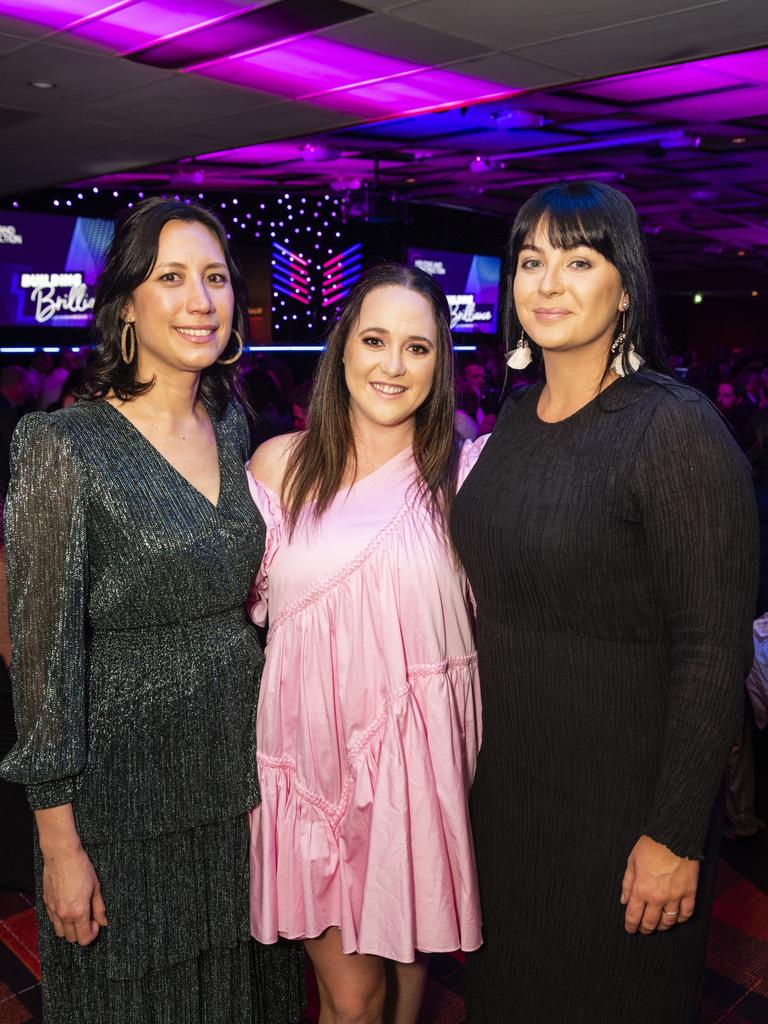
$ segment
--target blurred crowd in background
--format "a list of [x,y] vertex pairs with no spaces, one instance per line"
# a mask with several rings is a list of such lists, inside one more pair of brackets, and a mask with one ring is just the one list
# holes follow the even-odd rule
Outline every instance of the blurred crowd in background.
[[[768,352],[725,349],[705,361],[692,352],[670,358],[675,373],[688,384],[703,392],[717,407],[730,426],[740,446],[748,455],[768,444]],[[58,354],[42,352],[35,355],[29,364],[0,366],[0,479],[7,481],[7,452],[14,426],[23,413],[35,410],[50,411],[68,406],[77,399],[88,350],[63,350]],[[247,353],[242,360],[242,386],[255,415],[252,430],[253,446],[274,435],[304,428],[311,394],[312,380],[297,375],[294,364],[271,354]],[[536,379],[535,365],[524,373],[508,370],[502,350],[488,348],[461,354],[457,361],[456,394],[456,430],[460,437],[471,440],[492,430],[502,401],[518,388],[526,386]]]
[[[743,451],[751,458],[756,474],[768,484],[768,352],[723,350],[704,362],[694,352],[671,357],[673,371],[688,384],[703,392],[719,409]],[[8,478],[8,453],[11,436],[21,414],[35,410],[50,411],[70,405],[77,399],[88,350],[63,350],[58,354],[40,352],[26,365],[5,365],[0,368],[0,488],[4,491]],[[295,364],[270,354],[248,353],[242,360],[242,388],[255,415],[251,428],[253,448],[271,436],[305,428],[312,386],[311,380],[297,375]],[[535,365],[524,373],[508,370],[502,350],[488,348],[461,354],[457,362],[456,393],[456,431],[460,437],[471,440],[492,430],[503,400],[520,387],[528,386],[536,377]]]

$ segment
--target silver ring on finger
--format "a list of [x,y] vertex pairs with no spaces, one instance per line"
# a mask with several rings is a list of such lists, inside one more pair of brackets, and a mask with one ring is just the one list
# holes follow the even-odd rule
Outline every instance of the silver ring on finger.
[[664,915],[671,918],[677,918],[679,915],[679,911],[671,911],[663,910],[662,913]]

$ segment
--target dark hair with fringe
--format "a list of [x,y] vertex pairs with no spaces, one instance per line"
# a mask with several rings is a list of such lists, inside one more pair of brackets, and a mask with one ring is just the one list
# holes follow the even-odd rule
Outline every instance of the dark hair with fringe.
[[[200,206],[154,196],[138,204],[119,224],[109,250],[106,265],[97,285],[94,310],[94,329],[96,344],[85,372],[81,397],[93,399],[111,392],[125,402],[149,391],[155,382],[140,382],[136,380],[137,358],[127,365],[123,360],[120,346],[123,324],[122,311],[136,288],[149,277],[156,262],[161,230],[170,221],[199,223],[209,230],[220,244],[229,273],[235,299],[233,327],[245,342],[247,292],[243,279],[232,257],[224,228],[213,214]],[[218,417],[222,416],[231,396],[239,396],[239,364],[225,365],[215,363],[201,371],[199,395]],[[235,338],[222,355],[234,354]]]
[[[508,351],[515,347],[521,326],[515,310],[513,290],[519,254],[525,244],[531,242],[539,225],[545,229],[550,246],[565,250],[584,245],[598,252],[617,268],[623,288],[631,299],[626,315],[626,335],[648,369],[664,374],[670,374],[664,345],[658,325],[654,283],[636,209],[623,193],[603,183],[584,181],[550,185],[537,192],[523,204],[513,223],[508,240],[505,291],[504,343]],[[606,375],[614,356],[609,349],[605,370]],[[624,370],[629,370],[625,345]]]
[[458,452],[454,432],[454,367],[449,307],[444,293],[431,276],[418,269],[394,263],[383,263],[370,269],[351,290],[347,303],[329,335],[325,351],[318,365],[309,411],[307,430],[291,448],[282,485],[282,500],[287,510],[288,529],[292,533],[305,506],[312,500],[312,515],[316,520],[327,509],[339,489],[351,462],[356,464],[356,453],[349,412],[349,394],[344,377],[343,356],[348,339],[358,322],[362,304],[367,295],[380,287],[399,286],[420,294],[429,302],[435,316],[437,352],[434,377],[430,394],[416,412],[413,450],[423,489],[429,495],[432,514],[446,525],[456,487]]

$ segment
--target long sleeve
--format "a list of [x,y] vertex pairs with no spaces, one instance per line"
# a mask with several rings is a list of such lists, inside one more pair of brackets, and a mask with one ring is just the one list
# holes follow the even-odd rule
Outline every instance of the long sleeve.
[[667,697],[667,723],[652,809],[644,832],[682,857],[699,857],[702,852],[712,808],[741,715],[745,679],[752,661],[751,621],[755,603],[759,554],[755,500],[747,465],[717,413],[706,400],[687,391],[679,395],[668,392],[654,411],[635,464],[635,481],[654,584],[671,650],[670,679]]
[[25,785],[32,808],[56,806],[72,801],[74,779],[83,769],[87,760],[85,623],[87,591],[87,553],[83,472],[66,437],[46,413],[26,415],[15,432],[11,452],[11,479],[5,511],[13,689],[18,741],[0,767],[2,777]]

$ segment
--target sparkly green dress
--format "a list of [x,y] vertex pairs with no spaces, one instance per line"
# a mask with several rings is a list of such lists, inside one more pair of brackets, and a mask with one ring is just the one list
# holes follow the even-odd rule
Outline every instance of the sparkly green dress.
[[56,938],[41,903],[39,909],[45,1024],[289,1024],[301,1016],[302,952],[296,946],[259,947],[249,938],[248,810],[258,803],[255,745],[255,714],[263,657],[243,605],[262,556],[266,528],[249,494],[243,463],[248,453],[248,432],[241,408],[231,401],[220,419],[210,410],[218,446],[221,486],[216,506],[186,481],[118,410],[98,399],[55,413],[24,416],[15,434],[6,518],[14,692],[19,741],[2,764],[2,777],[25,785],[33,809],[72,803],[80,838],[98,873],[110,923],[91,946],[81,947]]

